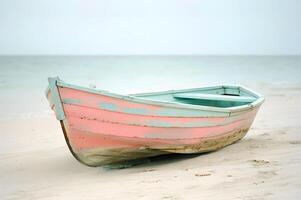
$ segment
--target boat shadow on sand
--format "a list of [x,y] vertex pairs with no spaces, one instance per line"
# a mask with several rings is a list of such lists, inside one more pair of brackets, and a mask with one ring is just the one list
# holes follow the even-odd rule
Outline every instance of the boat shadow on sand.
[[121,163],[117,163],[103,166],[103,168],[110,170],[119,169],[124,169],[133,167],[138,166],[149,165],[149,164],[153,165],[176,162],[183,160],[191,159],[199,156],[208,154],[211,152],[205,152],[207,153],[188,154],[179,154],[175,153],[162,155],[154,156],[154,157],[135,159],[126,161]]

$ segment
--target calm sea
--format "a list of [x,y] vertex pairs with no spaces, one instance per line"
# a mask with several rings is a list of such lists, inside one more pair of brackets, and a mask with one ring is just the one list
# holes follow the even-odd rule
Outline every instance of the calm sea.
[[34,57],[10,56],[8,57],[0,57],[0,119],[22,118],[47,116],[50,114],[48,103],[44,95],[44,91],[47,85],[47,77],[54,76],[58,76],[65,81],[75,84],[86,86],[93,83],[98,88],[124,94],[131,93],[177,89],[227,83],[232,84],[301,84],[301,56],[199,56],[38,56]]

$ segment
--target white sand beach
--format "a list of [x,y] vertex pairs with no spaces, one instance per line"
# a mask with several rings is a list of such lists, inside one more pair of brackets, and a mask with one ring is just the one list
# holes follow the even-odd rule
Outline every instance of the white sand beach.
[[[3,116],[0,122],[1,141],[0,154],[0,199],[158,199],[170,200],[181,199],[273,199],[299,199],[301,194],[301,105],[301,84],[296,81],[298,67],[288,72],[283,71],[287,65],[300,65],[300,58],[294,63],[288,58],[281,61],[273,62],[265,60],[261,62],[254,62],[250,59],[228,63],[247,66],[233,75],[228,79],[243,84],[264,95],[266,99],[259,112],[248,134],[241,141],[215,152],[196,156],[167,158],[123,169],[109,169],[101,167],[93,168],[82,165],[74,159],[68,149],[58,122],[48,107],[43,91],[47,84],[46,76],[53,75],[58,71],[71,80],[71,76],[66,75],[68,71],[64,68],[48,68],[42,76],[38,70],[32,73],[32,69],[20,65],[19,71],[15,70],[18,77],[13,75],[11,68],[5,68],[4,63],[13,63],[1,60],[1,112]],[[157,83],[169,76],[168,82],[173,80],[178,84],[167,83],[163,86],[156,84],[154,89],[176,86],[182,87],[191,86],[197,86],[197,79],[209,76],[209,83],[218,82],[219,74],[207,73],[184,76],[186,72],[176,78],[172,79],[174,73],[167,75],[163,73],[157,76]],[[261,80],[252,82],[252,78],[239,77],[239,74],[246,77],[248,66],[259,64],[266,65],[278,65],[278,69],[273,68],[265,74],[270,73],[271,77],[267,77],[268,83]],[[126,78],[132,77],[133,84],[150,80],[149,76],[144,79],[125,74]],[[111,76],[104,79],[105,89],[110,89],[109,81],[117,79]],[[12,84],[20,75],[27,80],[22,84]],[[39,86],[31,88],[30,83],[37,75]],[[91,73],[88,69],[81,75],[87,79]],[[62,62],[56,60],[58,66],[68,65],[67,61]],[[280,78],[278,83],[274,78],[281,77],[281,73],[287,81],[286,83]],[[30,63],[34,65],[44,64],[38,60]],[[11,115],[5,114],[14,108],[18,108]],[[145,82],[146,88],[152,88],[151,84]],[[111,87],[117,91],[118,83]],[[189,85],[182,82],[191,79]],[[129,91],[137,90],[130,85]],[[55,62],[47,59],[50,64]],[[119,80],[122,89],[122,84],[123,80]],[[34,113],[27,113],[31,109]],[[27,62],[21,59],[20,63]],[[290,77],[295,80],[290,82]],[[80,74],[75,77],[80,78]],[[216,65],[222,62],[218,61]]]

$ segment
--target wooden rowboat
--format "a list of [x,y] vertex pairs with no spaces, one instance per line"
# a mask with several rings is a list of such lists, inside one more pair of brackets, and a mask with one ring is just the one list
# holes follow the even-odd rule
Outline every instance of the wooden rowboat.
[[74,157],[80,162],[89,166],[97,166],[123,162],[134,159],[172,153],[187,154],[214,151],[241,139],[248,131],[260,106],[265,101],[262,96],[250,90],[240,86],[221,86],[150,93],[123,96],[104,91],[71,85],[64,82],[57,78],[49,78],[49,84],[46,94],[51,106],[60,122],[67,144]]

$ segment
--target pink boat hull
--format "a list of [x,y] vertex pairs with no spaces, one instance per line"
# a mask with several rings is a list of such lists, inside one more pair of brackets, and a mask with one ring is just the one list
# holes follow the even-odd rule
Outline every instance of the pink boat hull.
[[[81,162],[90,166],[96,166],[122,162],[134,159],[154,156],[171,153],[197,153],[213,151],[235,142],[240,139],[246,134],[254,119],[258,109],[258,107],[245,111],[233,116],[226,116],[206,117],[170,116],[167,114],[162,114],[162,106],[158,105],[146,104],[117,98],[110,96],[92,93],[87,91],[83,91],[75,88],[63,87],[56,85],[62,107],[64,114],[64,119],[60,120],[63,131],[68,145],[73,155]],[[47,96],[51,105],[54,110],[56,105],[53,101],[52,94],[53,90],[49,90]]]

